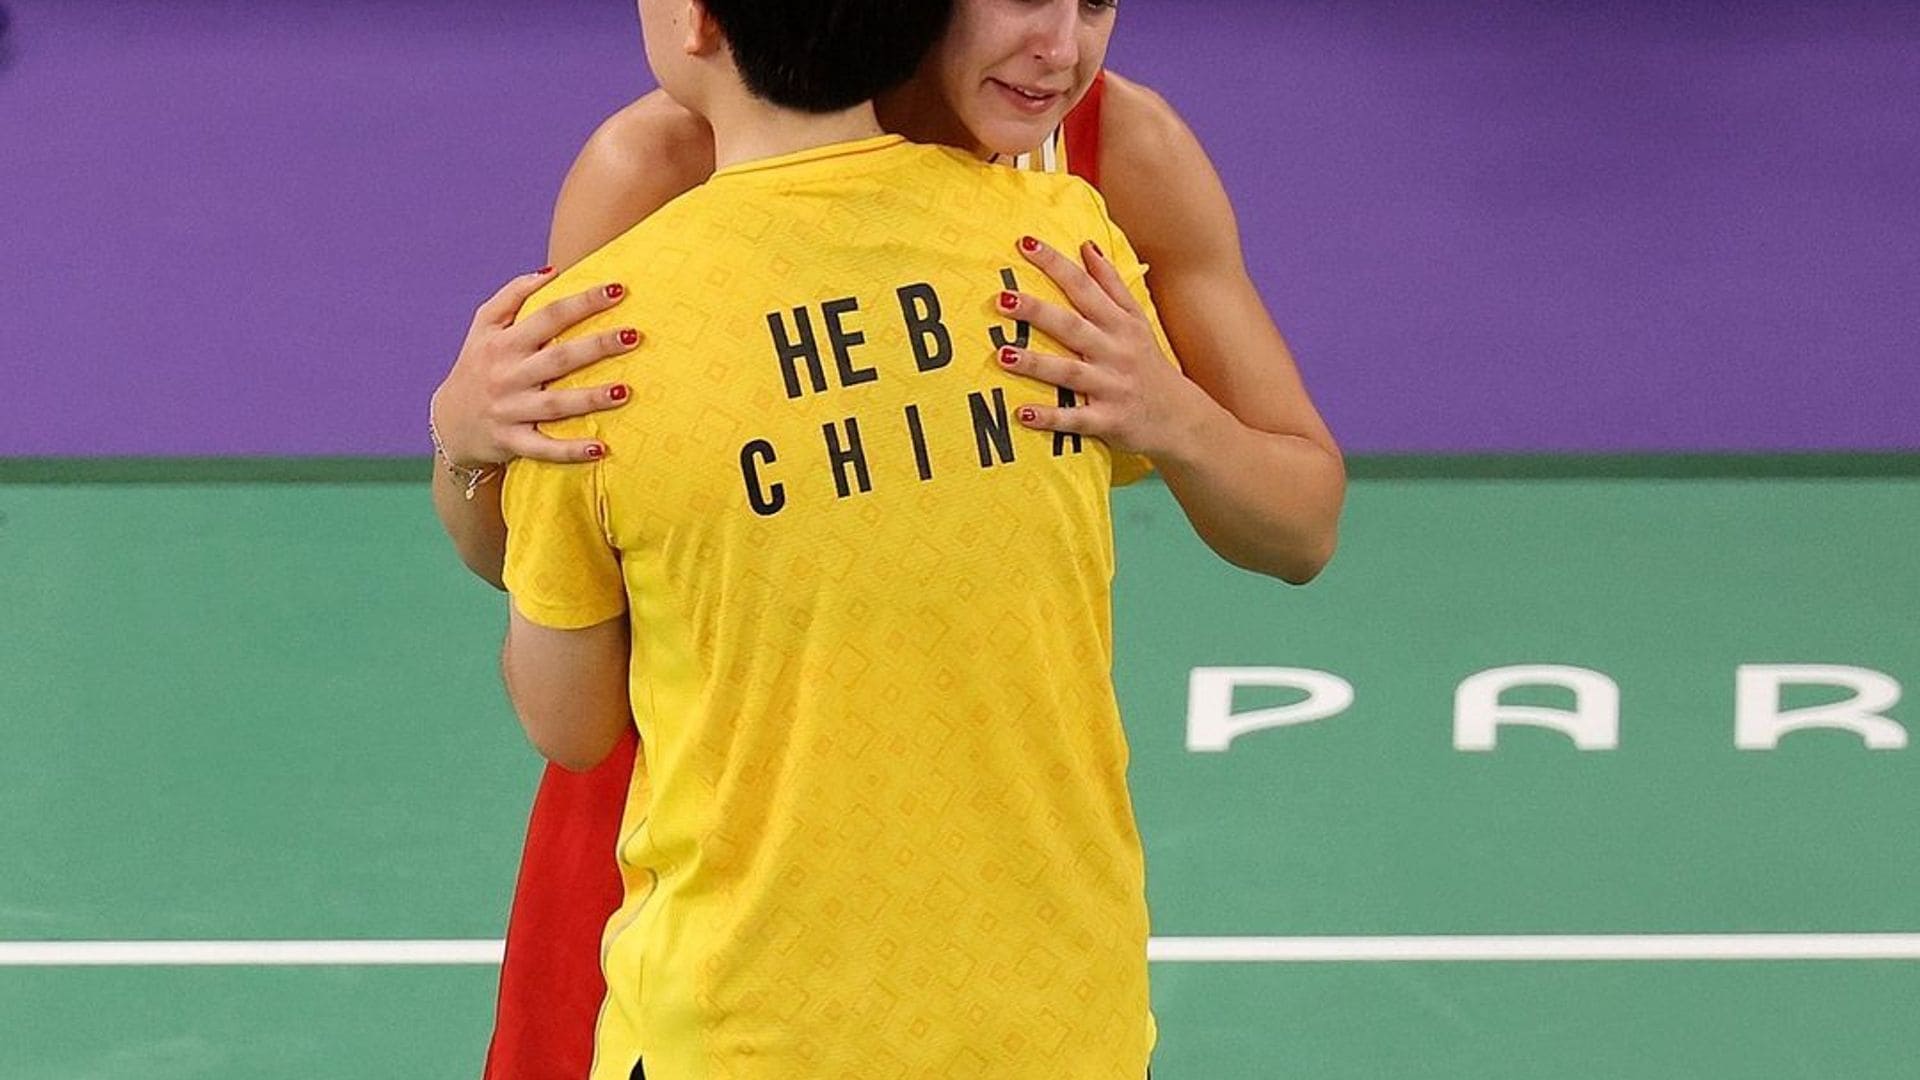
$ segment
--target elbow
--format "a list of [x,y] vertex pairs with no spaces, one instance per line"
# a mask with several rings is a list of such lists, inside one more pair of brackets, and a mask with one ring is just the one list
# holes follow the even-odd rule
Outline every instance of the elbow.
[[1286,568],[1274,575],[1291,586],[1305,586],[1317,579],[1331,561],[1331,553],[1325,557],[1314,560],[1300,562]]
[[617,702],[611,698],[589,699],[576,694],[534,693],[517,684],[510,666],[503,665],[507,678],[508,695],[526,739],[542,757],[565,770],[577,773],[591,771],[608,757],[624,731],[632,725],[632,717],[623,695]]
[[1258,557],[1228,560],[1244,569],[1277,579],[1293,586],[1304,586],[1316,580],[1331,562],[1337,547],[1337,532],[1331,528],[1304,543],[1298,541],[1263,553]]
[[1293,586],[1304,586],[1316,580],[1332,560],[1334,553],[1334,543],[1330,538],[1324,545],[1316,547],[1309,551],[1297,553],[1270,571],[1273,576]]
[[1344,508],[1346,493],[1346,477],[1344,463],[1336,450],[1330,453],[1332,471],[1311,525],[1303,536],[1297,538],[1284,553],[1279,566],[1272,571],[1273,575],[1291,585],[1303,586],[1317,579],[1332,561],[1338,548],[1340,523]]
[[504,581],[503,566],[504,559],[497,557],[489,560],[488,556],[463,550],[459,553],[463,564],[477,577],[501,593],[507,593],[508,589]]
[[1291,585],[1304,586],[1317,579],[1332,562],[1337,551],[1339,538],[1337,520],[1328,524],[1298,555],[1294,563],[1280,578]]
[[522,725],[529,742],[542,757],[568,772],[581,773],[590,772],[607,759],[617,739],[606,739],[590,735],[576,725],[536,723],[533,718],[522,715]]
[[1287,481],[1277,481],[1269,493],[1270,500],[1258,516],[1262,522],[1252,534],[1243,534],[1242,544],[1252,549],[1246,559],[1235,558],[1216,545],[1212,545],[1237,566],[1301,587],[1315,581],[1332,561],[1338,545],[1339,529],[1346,496],[1345,463],[1336,448],[1314,445],[1319,454],[1313,464]]
[[605,749],[596,753],[564,753],[550,752],[543,750],[542,757],[569,773],[582,774],[591,772],[607,759],[608,753]]

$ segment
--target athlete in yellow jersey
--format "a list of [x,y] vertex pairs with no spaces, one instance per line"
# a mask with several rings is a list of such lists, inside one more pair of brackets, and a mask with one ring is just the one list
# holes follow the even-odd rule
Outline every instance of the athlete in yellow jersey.
[[[851,0],[641,0],[649,57],[663,86],[712,122],[719,167],[715,177],[554,280],[521,318],[591,281],[620,279],[648,303],[646,343],[565,383],[615,380],[648,408],[566,420],[550,434],[596,440],[613,451],[588,467],[516,462],[504,490],[513,614],[503,668],[532,741],[562,765],[589,767],[634,723],[647,756],[618,847],[627,896],[605,939],[608,998],[598,1026],[594,1080],[793,1080],[878,1077],[1134,1080],[1151,1052],[1142,856],[1124,780],[1127,755],[1110,681],[1111,454],[1100,441],[1023,426],[1020,414],[1072,403],[1025,372],[1062,351],[1010,317],[1002,288],[1062,300],[1046,280],[1015,278],[1010,224],[1055,251],[1094,241],[1093,269],[1151,319],[1141,266],[1090,188],[1075,179],[994,168],[964,154],[881,135],[866,99],[906,73],[938,32],[937,3]],[[569,336],[617,334],[633,314],[614,307]]]

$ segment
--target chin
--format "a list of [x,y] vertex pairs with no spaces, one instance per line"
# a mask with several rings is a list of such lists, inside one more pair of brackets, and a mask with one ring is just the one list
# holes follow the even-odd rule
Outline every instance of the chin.
[[1057,117],[1050,120],[1037,120],[1030,118],[1006,119],[983,125],[979,134],[985,147],[992,152],[1006,157],[1034,152],[1044,145],[1058,127],[1063,117]]

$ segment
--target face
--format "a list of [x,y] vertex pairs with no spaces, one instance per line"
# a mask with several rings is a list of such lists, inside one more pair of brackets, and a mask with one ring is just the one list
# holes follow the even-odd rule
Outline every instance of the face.
[[985,152],[1010,155],[1030,152],[1043,144],[1085,92],[1104,64],[1116,16],[1117,0],[957,0],[952,26],[922,69],[919,78],[936,80],[940,97],[956,121]]

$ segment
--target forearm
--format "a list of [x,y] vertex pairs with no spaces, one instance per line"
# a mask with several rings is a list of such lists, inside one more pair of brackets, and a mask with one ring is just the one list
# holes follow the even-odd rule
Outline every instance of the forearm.
[[1338,454],[1304,437],[1259,431],[1241,422],[1228,410],[1209,400],[1199,406],[1183,438],[1153,461],[1199,536],[1221,557],[1240,567],[1302,585],[1318,575],[1334,554],[1346,483],[1344,463]]
[[478,486],[469,501],[464,485],[435,461],[432,495],[435,511],[462,562],[477,576],[497,589],[504,590],[503,578],[507,533],[500,506],[501,479],[496,477]]

